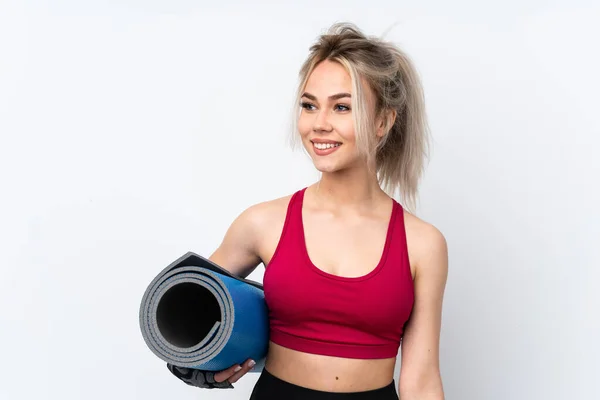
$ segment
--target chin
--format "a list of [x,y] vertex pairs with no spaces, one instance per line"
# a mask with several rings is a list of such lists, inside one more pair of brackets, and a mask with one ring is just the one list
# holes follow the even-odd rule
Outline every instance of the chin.
[[344,168],[337,164],[339,163],[335,163],[318,161],[319,162],[313,162],[314,165],[316,169],[322,173],[331,173],[336,172]]
[[315,167],[319,172],[324,173],[333,173],[337,171],[337,169],[335,168],[324,168],[317,165],[315,165]]

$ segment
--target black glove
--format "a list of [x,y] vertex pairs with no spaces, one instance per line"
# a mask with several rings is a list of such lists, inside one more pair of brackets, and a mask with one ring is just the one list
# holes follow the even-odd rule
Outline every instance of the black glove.
[[223,382],[216,382],[214,378],[215,372],[211,371],[206,371],[183,367],[177,366],[167,363],[167,366],[171,373],[188,385],[200,388],[213,389],[215,388],[224,389],[234,388],[232,384],[227,380]]

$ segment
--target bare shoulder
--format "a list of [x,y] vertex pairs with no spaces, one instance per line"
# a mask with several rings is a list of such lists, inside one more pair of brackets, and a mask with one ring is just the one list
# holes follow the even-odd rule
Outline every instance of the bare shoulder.
[[270,246],[276,239],[274,239],[276,230],[282,228],[285,220],[287,205],[292,195],[255,204],[243,210],[231,224],[218,248],[211,254],[210,259],[224,268],[237,275],[245,277],[253,271],[259,263],[264,262],[268,257]]
[[287,214],[288,207],[293,194],[265,201],[254,205],[245,210],[246,218],[252,226],[253,236],[255,238],[254,247],[257,254],[260,259],[265,266],[269,264],[272,257],[275,252],[283,230]]
[[437,273],[445,274],[447,269],[447,256],[448,250],[446,238],[440,230],[432,224],[406,211],[404,213],[406,234],[410,260],[414,275],[425,269],[430,270],[437,270]]
[[269,230],[269,225],[279,223],[283,224],[287,211],[288,205],[292,195],[288,195],[283,197],[268,200],[252,205],[242,212],[240,216],[244,221],[252,226],[253,230],[258,234],[262,234],[266,233],[265,230]]

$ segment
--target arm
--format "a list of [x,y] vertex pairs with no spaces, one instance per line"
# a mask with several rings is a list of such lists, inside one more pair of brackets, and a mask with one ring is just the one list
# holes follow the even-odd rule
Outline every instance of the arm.
[[[228,229],[220,245],[209,258],[212,261],[233,274],[244,278],[252,272],[261,261],[257,251],[258,245],[259,231],[264,219],[266,206],[262,203],[251,207],[242,212],[232,223]],[[215,372],[175,366],[167,363],[170,372],[187,384],[201,388],[230,388],[254,366],[254,360],[247,360],[242,364],[233,365],[226,370]]]
[[443,235],[434,226],[428,225],[418,232],[419,241],[415,245],[416,264],[415,269],[415,301],[413,311],[405,330],[402,342],[400,379],[399,380],[399,391],[401,400],[444,400],[443,388],[439,365],[439,344],[441,325],[442,303],[447,277],[448,265],[447,244]]
[[262,217],[266,208],[264,202],[250,207],[242,212],[232,223],[228,229],[220,245],[209,258],[212,261],[235,275],[245,278],[260,264],[261,260],[258,254],[258,239],[261,237],[259,231]]

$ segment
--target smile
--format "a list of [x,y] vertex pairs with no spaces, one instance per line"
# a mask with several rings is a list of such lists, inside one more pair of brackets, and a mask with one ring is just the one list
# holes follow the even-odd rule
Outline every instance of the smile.
[[330,154],[337,150],[342,144],[337,142],[322,143],[312,142],[313,144],[313,148],[315,152],[315,154],[323,156],[326,155]]
[[314,147],[318,149],[323,150],[335,147],[338,147],[342,144],[340,143],[317,143],[313,142]]

